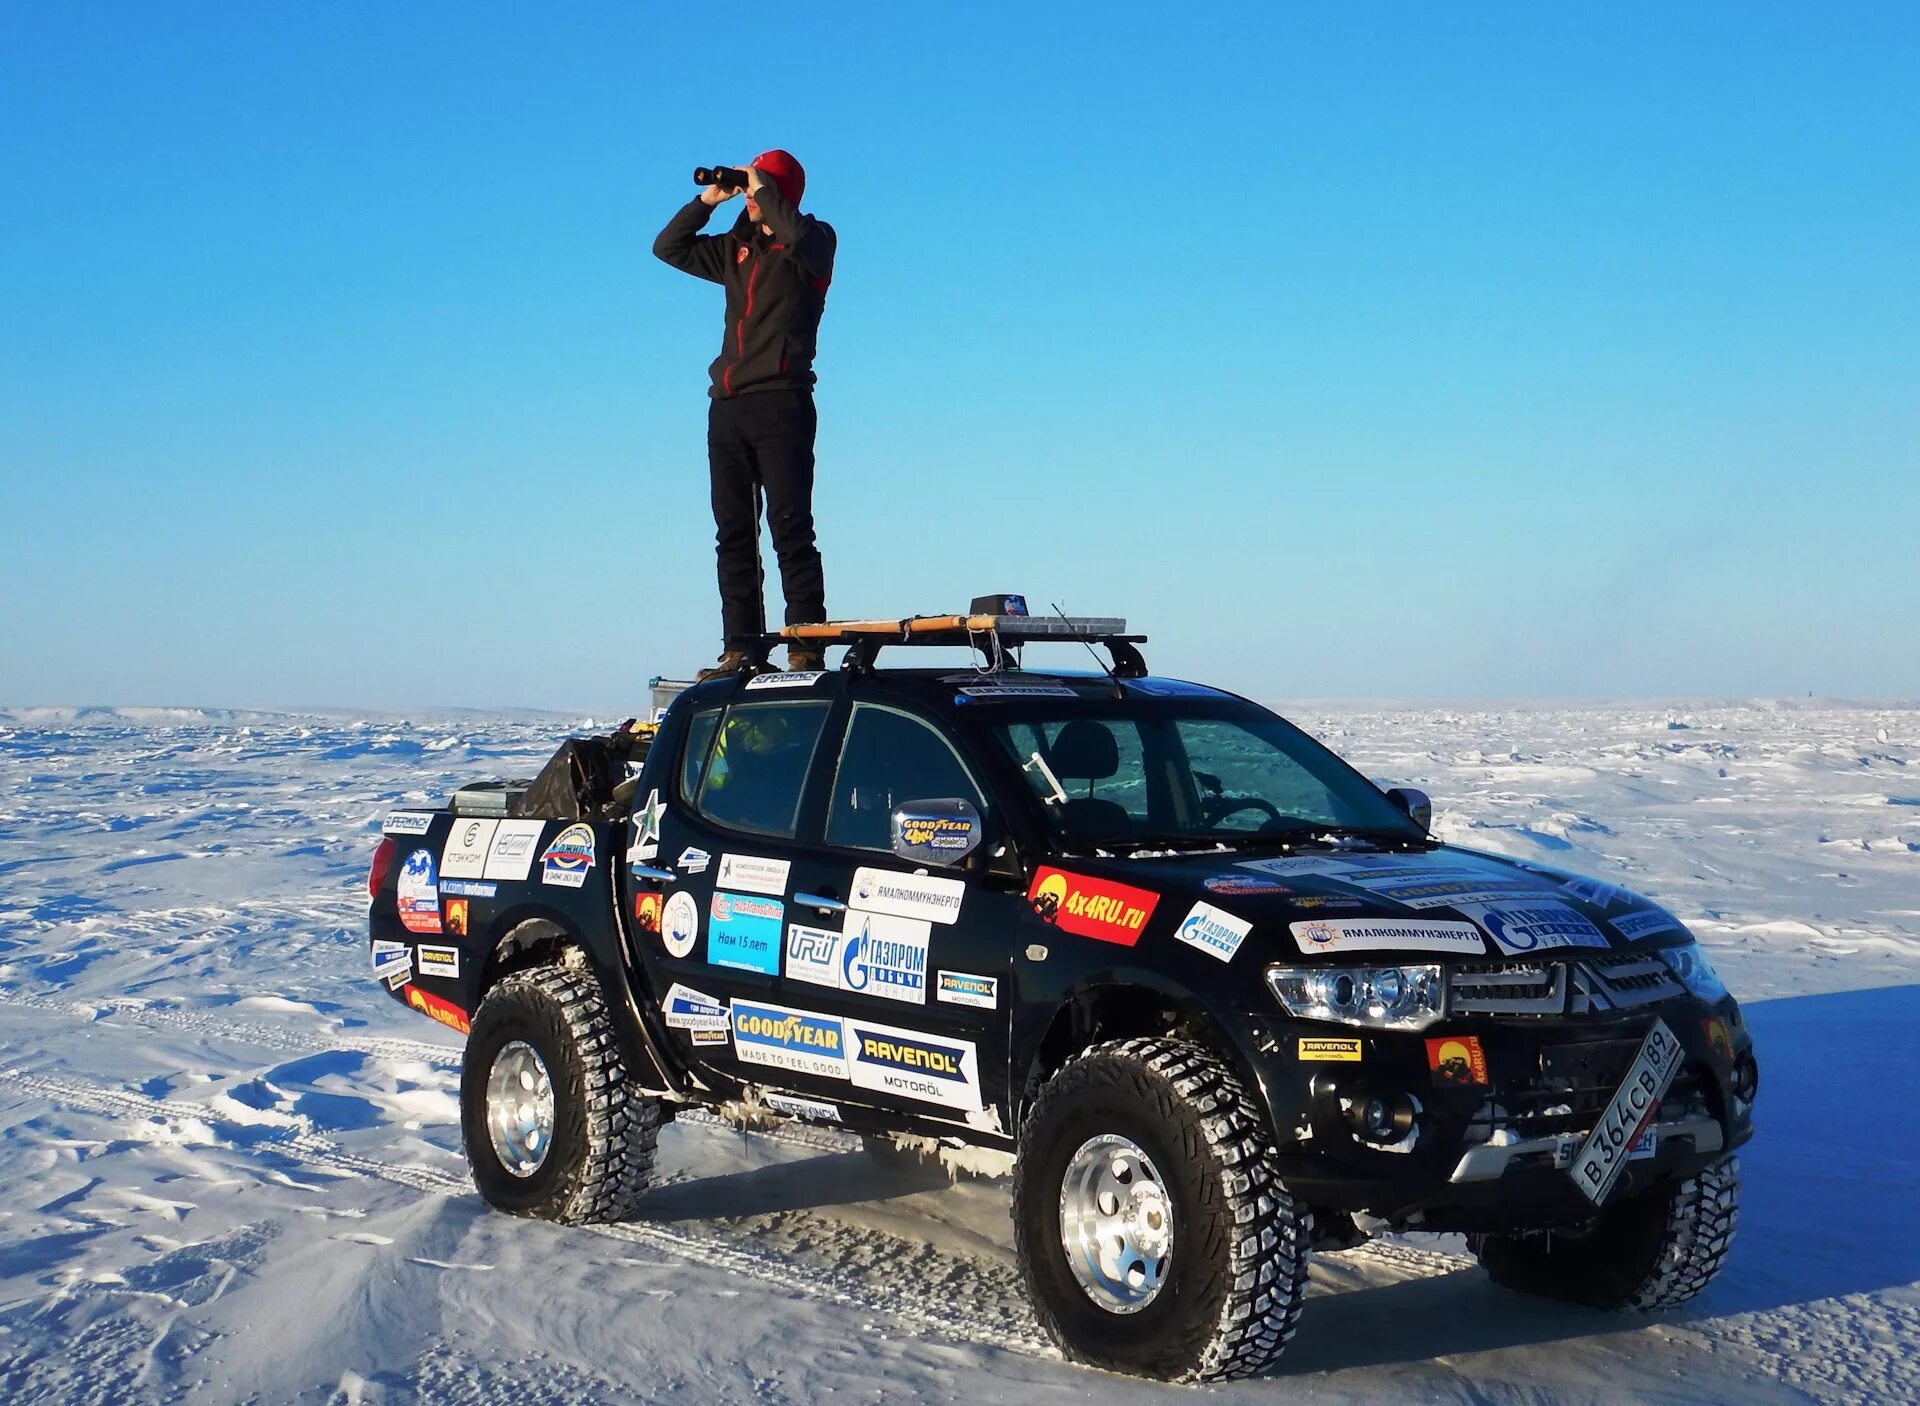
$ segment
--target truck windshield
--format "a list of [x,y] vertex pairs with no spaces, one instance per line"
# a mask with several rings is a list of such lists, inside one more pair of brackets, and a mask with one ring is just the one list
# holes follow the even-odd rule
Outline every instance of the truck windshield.
[[1247,704],[1210,702],[1143,711],[1074,706],[993,723],[990,730],[1023,773],[1053,827],[1069,843],[1110,847],[1180,846],[1189,842],[1241,844],[1265,837],[1290,842],[1321,831],[1347,833],[1394,841],[1421,840],[1425,833],[1378,791],[1327,749],[1278,717]]

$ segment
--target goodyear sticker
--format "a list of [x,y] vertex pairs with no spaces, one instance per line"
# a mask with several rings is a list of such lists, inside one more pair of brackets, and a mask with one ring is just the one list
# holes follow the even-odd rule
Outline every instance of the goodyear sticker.
[[562,830],[548,846],[542,856],[542,884],[575,888],[582,887],[589,872],[595,865],[595,842],[591,827],[578,822]]
[[737,1057],[743,1062],[762,1064],[788,1071],[838,1079],[847,1079],[846,1034],[838,1017],[737,999],[731,1002],[732,1029]]
[[1297,1039],[1297,1058],[1301,1061],[1330,1062],[1358,1062],[1362,1060],[1362,1041],[1357,1038],[1301,1037]]

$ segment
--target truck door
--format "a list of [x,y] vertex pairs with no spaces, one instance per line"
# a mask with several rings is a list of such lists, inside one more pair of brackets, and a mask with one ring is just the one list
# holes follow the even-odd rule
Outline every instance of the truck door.
[[630,834],[629,868],[634,877],[634,934],[654,975],[669,1033],[690,1059],[745,1080],[789,1084],[796,1075],[842,1082],[846,1063],[840,1030],[830,1018],[792,1020],[780,1001],[780,965],[797,863],[806,853],[797,837],[816,757],[839,690],[825,681],[762,691],[744,688],[729,702],[701,709],[689,721],[682,753],[663,785],[638,798]]
[[936,798],[965,798],[981,813],[987,834],[995,829],[982,789],[952,743],[935,724],[904,707],[877,701],[855,701],[832,770],[815,881],[797,906],[813,915],[790,920],[783,978],[786,998],[839,1016],[846,1034],[850,1099],[1005,1132],[1011,950],[1023,904],[1017,895],[979,882],[979,870],[908,864],[892,852],[891,817],[896,805]]

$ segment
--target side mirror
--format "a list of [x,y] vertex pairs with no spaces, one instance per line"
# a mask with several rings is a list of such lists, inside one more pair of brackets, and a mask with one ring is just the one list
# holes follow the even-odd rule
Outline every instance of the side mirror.
[[1391,802],[1425,831],[1431,831],[1432,804],[1428,795],[1419,789],[1395,787],[1387,791],[1386,796]]
[[942,866],[957,866],[983,842],[984,824],[974,804],[962,798],[940,798],[905,802],[892,812],[892,851],[898,858],[912,863]]

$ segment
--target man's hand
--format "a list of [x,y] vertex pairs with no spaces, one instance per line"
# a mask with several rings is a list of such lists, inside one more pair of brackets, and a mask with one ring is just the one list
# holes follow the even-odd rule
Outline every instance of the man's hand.
[[766,183],[762,173],[757,166],[749,165],[745,167],[748,182],[747,192],[750,197],[755,197]]
[[702,203],[710,207],[718,205],[742,193],[738,188],[723,188],[715,185],[701,187],[699,198]]

